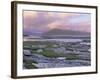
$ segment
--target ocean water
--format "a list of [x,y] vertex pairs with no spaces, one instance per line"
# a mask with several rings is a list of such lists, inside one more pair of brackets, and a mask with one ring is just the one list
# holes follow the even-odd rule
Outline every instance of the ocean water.
[[25,39],[24,37],[24,41],[56,41],[69,42],[79,42],[83,40],[84,39]]

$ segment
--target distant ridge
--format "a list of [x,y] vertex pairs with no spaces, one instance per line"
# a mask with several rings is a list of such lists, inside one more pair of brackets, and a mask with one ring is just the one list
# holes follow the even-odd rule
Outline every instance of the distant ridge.
[[42,34],[43,37],[48,38],[46,37],[50,38],[54,38],[55,36],[55,38],[60,37],[60,38],[64,37],[62,38],[71,37],[89,37],[90,35],[90,33],[88,32],[79,31],[69,30],[56,29],[52,29]]
[[49,35],[89,35],[91,33],[87,32],[80,31],[68,30],[56,29],[53,29],[49,30],[49,31],[44,33],[44,34]]

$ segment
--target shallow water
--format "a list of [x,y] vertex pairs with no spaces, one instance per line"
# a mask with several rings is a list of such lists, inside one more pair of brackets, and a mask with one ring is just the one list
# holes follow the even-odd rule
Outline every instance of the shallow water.
[[[30,56],[25,56],[24,54],[24,59],[27,60],[32,60],[37,62],[39,64],[33,63],[32,64],[39,68],[55,68],[64,67],[68,67],[83,66],[90,66],[91,64],[90,56],[90,52],[85,53],[87,52],[81,52],[78,54],[77,52],[78,56],[80,56],[81,59],[73,60],[67,60],[63,58],[61,60],[61,57],[54,58],[46,57],[42,55],[35,53]],[[82,39],[24,39],[24,41],[50,41],[53,42],[51,41],[65,42],[81,42],[84,40]],[[24,66],[23,66],[24,68],[26,67]],[[82,43],[81,45],[83,45]],[[86,50],[88,50],[87,48]],[[27,51],[26,52],[27,54]]]
[[29,60],[33,60],[37,62],[39,64],[31,63],[34,64],[36,67],[41,68],[54,68],[65,67],[69,67],[82,66],[90,66],[90,64],[91,62],[87,60],[66,60],[64,59],[60,60],[62,59],[53,58],[49,58],[39,54],[35,54],[33,55],[29,56],[31,57],[27,56],[24,56],[24,59]]

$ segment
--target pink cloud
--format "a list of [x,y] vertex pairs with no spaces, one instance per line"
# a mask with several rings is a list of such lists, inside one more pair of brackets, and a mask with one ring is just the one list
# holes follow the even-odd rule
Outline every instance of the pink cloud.
[[37,30],[35,31],[39,30],[37,31],[43,31],[55,28],[64,29],[76,30],[90,32],[91,30],[91,26],[90,22],[91,23],[90,19],[92,19],[88,16],[90,16],[90,14],[74,13],[65,13],[51,12],[33,11],[24,11],[23,19],[24,21],[24,29],[29,29],[34,31]]

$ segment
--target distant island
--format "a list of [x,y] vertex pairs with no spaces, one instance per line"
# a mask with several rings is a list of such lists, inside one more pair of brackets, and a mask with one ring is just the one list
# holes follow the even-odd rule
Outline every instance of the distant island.
[[88,32],[79,31],[71,30],[55,29],[52,29],[48,31],[43,33],[36,33],[32,32],[28,33],[26,32],[24,35],[24,37],[37,38],[49,38],[47,39],[54,38],[64,38],[62,39],[67,38],[90,38],[90,33]]
[[57,29],[53,29],[51,30],[47,31],[49,32],[43,33],[43,37],[46,38],[72,38],[85,37],[90,37],[90,33],[88,32],[77,31],[71,30],[67,30]]

